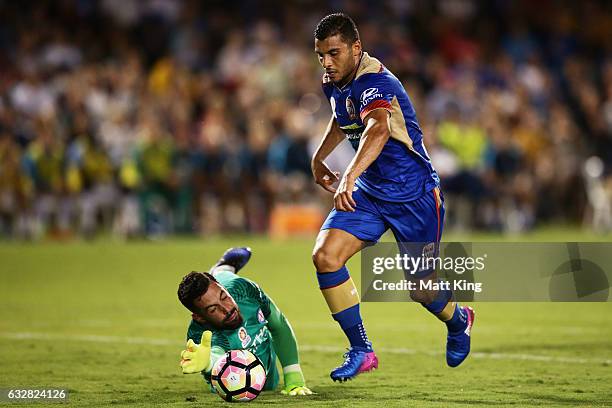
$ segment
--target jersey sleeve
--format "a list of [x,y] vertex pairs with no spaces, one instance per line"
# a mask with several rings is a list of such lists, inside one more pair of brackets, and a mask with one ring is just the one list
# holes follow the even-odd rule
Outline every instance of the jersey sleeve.
[[198,323],[194,320],[192,320],[189,325],[188,327],[187,334],[187,340],[192,340],[197,344],[199,344],[203,333],[206,329],[205,327]]
[[194,320],[192,320],[188,328],[187,333],[187,340],[192,339],[196,344],[200,344],[201,338],[204,331],[208,330],[212,331],[211,347],[217,346],[225,350],[229,350],[229,343],[227,339],[223,334],[218,331],[216,331],[209,326],[205,326],[201,324]]
[[268,318],[268,327],[272,334],[273,339],[279,358],[283,367],[288,365],[299,364],[299,359],[297,341],[291,325],[284,315],[272,301],[271,304],[271,312]]
[[391,103],[396,95],[392,84],[388,76],[380,73],[372,73],[364,75],[356,80],[354,88],[356,92],[359,103],[359,114],[362,121],[369,113],[376,109],[384,109],[391,113],[392,109]]

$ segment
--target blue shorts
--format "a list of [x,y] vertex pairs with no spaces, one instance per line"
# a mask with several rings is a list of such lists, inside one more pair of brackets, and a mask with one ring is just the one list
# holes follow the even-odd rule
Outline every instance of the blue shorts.
[[[361,189],[354,191],[352,196],[357,205],[354,212],[337,211],[333,208],[322,226],[321,230],[334,228],[343,230],[368,243],[375,243],[390,228],[393,233],[401,254],[406,254],[412,257],[429,256],[437,256],[439,251],[439,243],[441,238],[445,210],[443,197],[438,187],[414,200],[406,202],[390,202],[381,200],[366,193]],[[431,274],[435,270],[430,267],[424,267],[415,271],[403,270],[407,279],[421,279]]]
[[366,242],[376,242],[390,228],[397,242],[426,243],[439,242],[442,234],[444,215],[444,205],[443,198],[438,188],[436,188],[414,200],[403,203],[383,201],[366,193],[361,189],[354,191],[352,196],[357,205],[354,212],[348,212],[332,209],[320,230],[335,228],[343,230]]

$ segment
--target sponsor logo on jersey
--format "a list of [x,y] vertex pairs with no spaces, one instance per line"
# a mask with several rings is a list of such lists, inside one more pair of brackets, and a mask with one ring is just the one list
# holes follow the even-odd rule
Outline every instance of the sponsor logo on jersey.
[[260,309],[258,309],[257,316],[259,323],[264,323],[266,320],[262,310]]
[[363,107],[367,105],[368,103],[377,98],[381,98],[383,97],[382,93],[380,93],[378,88],[371,87],[363,91],[360,97],[361,106]]
[[255,349],[262,344],[266,342],[270,339],[271,335],[267,326],[262,326],[262,327],[259,331],[255,337],[251,346],[251,348]]
[[345,126],[341,126],[340,128],[343,132],[348,140],[358,140],[361,138],[363,131],[365,127],[357,123],[356,123],[349,125]]
[[346,110],[349,116],[349,120],[353,120],[357,118],[355,107],[353,102],[351,98],[347,96],[346,101]]
[[243,348],[246,348],[249,343],[250,343],[251,339],[246,330],[244,327],[240,327],[238,331],[238,336],[240,341]]

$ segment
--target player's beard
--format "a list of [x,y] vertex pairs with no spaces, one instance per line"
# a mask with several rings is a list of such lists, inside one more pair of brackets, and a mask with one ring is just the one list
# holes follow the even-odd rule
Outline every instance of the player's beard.
[[[223,321],[222,323],[223,329],[229,329],[231,330],[236,329],[242,325],[243,323],[243,318],[237,308],[234,308],[233,310],[228,313],[226,317]],[[236,318],[228,322],[228,318],[232,315],[235,310],[236,312]]]
[[356,70],[356,64],[353,64],[349,67],[347,67],[347,74],[346,74],[339,80],[335,82],[335,85],[340,88],[343,87],[352,80]]

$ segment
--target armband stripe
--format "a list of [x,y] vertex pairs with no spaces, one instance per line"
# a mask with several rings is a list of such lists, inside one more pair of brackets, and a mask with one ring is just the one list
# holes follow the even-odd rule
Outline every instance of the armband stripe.
[[377,109],[381,109],[379,108],[386,109],[390,114],[392,111],[392,107],[390,103],[388,101],[384,100],[375,100],[364,107],[361,112],[360,115],[361,120],[363,121],[366,116],[374,110]]

